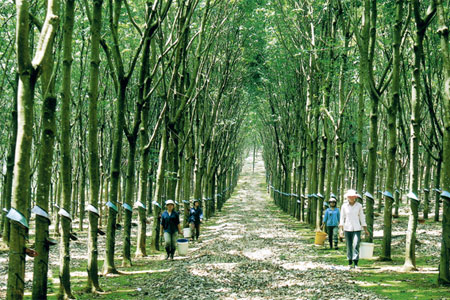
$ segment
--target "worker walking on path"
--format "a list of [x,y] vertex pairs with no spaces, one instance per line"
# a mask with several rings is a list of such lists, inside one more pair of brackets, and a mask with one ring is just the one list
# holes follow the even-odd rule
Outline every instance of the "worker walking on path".
[[344,197],[348,199],[348,202],[344,203],[341,208],[340,224],[339,225],[341,232],[344,231],[347,249],[348,268],[351,269],[353,263],[355,268],[359,267],[358,266],[359,254],[359,249],[361,237],[361,231],[363,228],[367,236],[369,234],[362,205],[358,202],[355,201],[359,196],[355,190],[349,189],[344,196]]
[[198,242],[198,240],[200,233],[200,224],[202,223],[203,219],[203,212],[201,208],[200,209],[200,204],[199,200],[195,199],[193,205],[194,203],[194,207],[190,209],[189,222],[191,230],[191,234],[192,234],[191,240],[194,241],[194,237]]
[[336,207],[336,199],[332,197],[329,201],[329,203],[330,207],[326,209],[323,219],[323,225],[321,226],[326,226],[326,233],[327,231],[329,241],[330,249],[333,249],[333,241],[334,243],[334,249],[338,250],[338,232],[339,228],[338,227],[340,219],[340,212],[339,208]]
[[176,245],[178,234],[182,234],[180,225],[179,214],[174,209],[175,204],[173,200],[166,200],[166,210],[162,213],[161,219],[160,234],[162,235],[164,234],[165,247],[167,255],[165,259],[168,260],[170,257],[173,261],[175,251],[176,249]]

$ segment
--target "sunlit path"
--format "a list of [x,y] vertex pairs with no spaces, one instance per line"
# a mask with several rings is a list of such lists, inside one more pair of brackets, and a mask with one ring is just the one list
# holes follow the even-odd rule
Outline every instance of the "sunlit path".
[[226,204],[223,211],[209,221],[201,237],[202,242],[190,246],[188,258],[183,259],[179,258],[174,262],[168,262],[174,269],[173,274],[149,290],[150,295],[158,299],[360,299],[382,299],[351,284],[350,274],[342,268],[320,262],[312,245],[306,242],[296,231],[284,223],[288,216],[281,215],[269,199],[264,182],[264,168],[261,158],[258,157],[255,173],[251,171],[251,157],[247,160],[237,187],[233,196]]

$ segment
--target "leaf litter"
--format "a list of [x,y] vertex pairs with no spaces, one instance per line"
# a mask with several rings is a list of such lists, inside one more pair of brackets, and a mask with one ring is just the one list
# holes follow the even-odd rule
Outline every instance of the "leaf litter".
[[[176,257],[175,261],[164,261],[161,255],[144,258],[139,263],[160,260],[161,268],[167,271],[163,276],[153,276],[150,272],[134,275],[126,288],[132,290],[128,295],[136,299],[205,299],[217,300],[252,299],[328,299],[333,300],[356,299],[388,299],[361,288],[352,278],[352,274],[342,266],[327,263],[317,254],[317,250],[299,233],[285,225],[284,221],[289,217],[274,213],[274,205],[263,186],[265,172],[263,162],[259,161],[256,165],[255,172],[251,173],[251,158],[245,165],[235,193],[227,202],[222,210],[202,227],[200,242],[190,243],[188,256],[184,257]],[[429,234],[437,230],[432,222],[419,225],[417,237],[421,243],[416,252],[422,254],[438,256],[440,234]],[[86,230],[79,235],[79,240],[71,243],[71,268],[85,268],[87,255]],[[0,251],[0,299],[6,291],[7,267],[8,262],[7,251]],[[49,277],[58,277],[51,272],[59,267],[59,250],[56,246],[51,248]],[[32,260],[26,260],[26,288],[30,291],[32,280]],[[120,256],[122,248],[122,231],[118,231],[116,238],[116,253]],[[393,224],[393,231],[405,232],[406,222],[398,222]],[[100,260],[104,254],[105,237],[99,237]],[[404,247],[404,236],[393,241],[393,247]],[[106,278],[105,288],[109,290],[112,286]],[[137,229],[132,227],[132,235],[135,240]],[[57,288],[55,282],[48,292]],[[95,298],[102,298],[100,294]],[[74,228],[79,227],[74,223]]]

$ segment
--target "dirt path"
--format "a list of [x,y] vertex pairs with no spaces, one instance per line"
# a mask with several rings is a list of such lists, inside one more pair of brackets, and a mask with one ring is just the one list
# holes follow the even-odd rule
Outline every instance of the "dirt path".
[[160,299],[327,299],[384,299],[359,288],[352,282],[351,274],[342,267],[329,265],[318,261],[316,250],[292,228],[288,228],[282,219],[290,218],[278,213],[265,191],[264,182],[264,167],[261,161],[256,165],[255,174],[251,173],[251,160],[248,159],[245,166],[234,195],[226,204],[222,212],[207,223],[214,223],[205,227],[201,236],[202,242],[190,246],[188,258],[179,258],[172,262],[164,262],[172,269],[169,276],[148,291],[150,296]]
[[[80,233],[80,240],[72,244],[71,251],[72,284],[78,299],[170,299],[209,299],[213,300],[250,299],[385,299],[356,286],[352,278],[352,274],[343,267],[326,263],[324,257],[333,254],[320,255],[318,250],[311,244],[311,231],[307,230],[308,236],[298,230],[299,222],[280,212],[266,192],[264,166],[260,156],[253,174],[251,167],[251,158],[247,160],[234,194],[227,202],[221,212],[219,212],[202,227],[201,241],[190,245],[189,254],[185,257],[176,257],[175,261],[165,261],[162,255],[154,255],[134,261],[135,265],[128,269],[120,268],[126,275],[101,278],[101,284],[106,293],[102,295],[85,294],[81,290],[86,282],[85,266],[86,240],[86,232]],[[51,252],[49,299],[55,299],[58,285],[58,250],[55,246]],[[6,291],[7,261],[7,250],[0,254],[0,300]],[[32,279],[32,261],[27,262],[26,283],[27,295],[30,294]],[[116,264],[120,267],[120,259],[122,235],[119,230],[116,247],[119,256]],[[103,255],[104,239],[101,237],[99,246]]]

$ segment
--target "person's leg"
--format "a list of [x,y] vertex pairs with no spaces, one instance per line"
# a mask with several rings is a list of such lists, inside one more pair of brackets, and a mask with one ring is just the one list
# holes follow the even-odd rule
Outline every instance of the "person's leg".
[[166,232],[164,232],[164,236],[165,248],[167,255],[165,259],[167,260],[170,256],[171,250],[171,237],[170,233]]
[[330,248],[333,248],[333,241],[334,240],[330,239],[330,228],[331,230],[330,226],[325,226],[325,231],[328,235],[328,243],[330,244]]
[[326,226],[326,231],[328,235],[328,242],[329,240],[330,249],[334,248],[333,247],[333,241],[332,237],[333,227],[335,226]]
[[199,239],[200,231],[200,223],[196,224],[195,223],[196,233],[196,237],[197,241]]
[[196,229],[194,222],[192,222],[190,223],[191,235],[191,241],[194,241],[195,233],[195,227]]
[[334,248],[337,249],[338,249],[338,233],[339,229],[338,226],[334,226],[332,232],[333,240],[334,244]]
[[171,234],[171,258],[173,261],[175,251],[176,249],[176,245],[178,234],[176,231],[175,233]]
[[347,258],[350,266],[352,265],[353,251],[353,244],[352,246],[353,240],[353,232],[345,231],[345,235],[347,250]]
[[352,258],[355,266],[359,265],[358,264],[359,256],[359,251],[360,241],[361,231],[356,231],[355,233],[354,231],[353,244],[353,256]]

